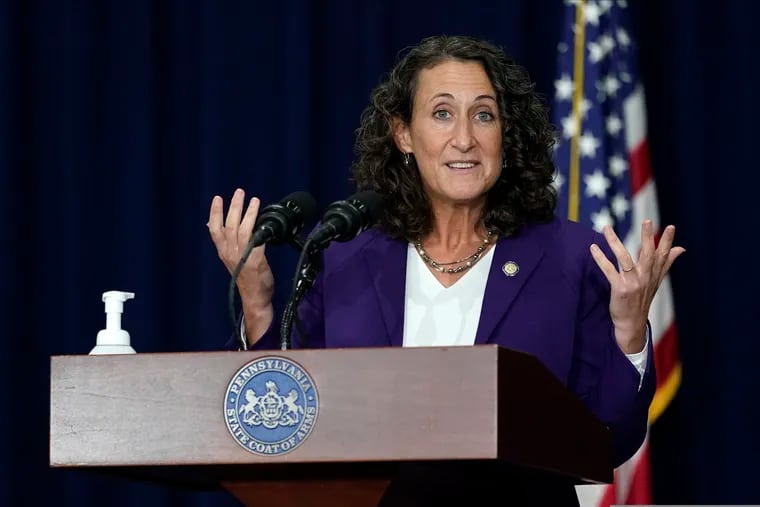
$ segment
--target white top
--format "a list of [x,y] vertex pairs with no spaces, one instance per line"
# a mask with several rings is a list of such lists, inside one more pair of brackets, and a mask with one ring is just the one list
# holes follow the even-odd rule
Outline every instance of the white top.
[[488,276],[492,262],[494,248],[490,248],[482,258],[455,283],[447,288],[438,281],[418,254],[414,246],[410,244],[407,253],[406,292],[403,345],[408,347],[423,346],[461,346],[474,344]]
[[[403,346],[408,347],[431,346],[465,346],[474,344],[488,276],[492,262],[495,246],[455,283],[447,288],[438,281],[418,254],[414,246],[410,244],[407,251],[406,294],[404,317]],[[648,339],[641,353],[625,354],[639,372],[642,382],[647,362]]]

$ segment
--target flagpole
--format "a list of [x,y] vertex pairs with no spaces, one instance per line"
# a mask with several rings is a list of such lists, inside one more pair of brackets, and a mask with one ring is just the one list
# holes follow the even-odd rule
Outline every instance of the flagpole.
[[584,79],[585,20],[584,15],[585,0],[579,0],[576,5],[576,15],[574,49],[574,69],[573,74],[574,88],[572,109],[573,121],[575,125],[570,142],[570,160],[568,188],[568,219],[578,222],[579,216],[580,169],[579,165],[578,140],[581,133],[582,121],[580,110],[583,97]]

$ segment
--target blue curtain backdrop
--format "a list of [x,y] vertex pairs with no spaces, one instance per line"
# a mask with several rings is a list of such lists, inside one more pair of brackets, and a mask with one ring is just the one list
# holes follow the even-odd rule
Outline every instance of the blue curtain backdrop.
[[[560,0],[470,1],[238,1],[0,1],[0,177],[2,350],[0,357],[0,505],[143,506],[237,505],[223,493],[192,493],[48,467],[49,356],[88,353],[105,322],[101,293],[113,289],[134,291],[137,297],[125,305],[124,323],[138,352],[220,350],[231,332],[227,318],[227,273],[217,258],[205,226],[211,197],[218,192],[227,200],[238,185],[269,203],[294,190],[311,190],[322,207],[348,193],[353,134],[370,92],[401,48],[433,33],[464,33],[488,38],[504,47],[528,68],[539,90],[551,100],[563,5]],[[756,401],[760,385],[758,325],[760,274],[752,238],[758,232],[757,99],[760,3],[739,0],[627,1],[635,11],[649,111],[649,139],[663,222],[677,224],[677,241],[688,249],[672,272],[684,380],[676,400],[653,429],[652,446],[656,501],[660,503],[759,503],[760,410]],[[296,260],[293,250],[270,248],[280,305]]]

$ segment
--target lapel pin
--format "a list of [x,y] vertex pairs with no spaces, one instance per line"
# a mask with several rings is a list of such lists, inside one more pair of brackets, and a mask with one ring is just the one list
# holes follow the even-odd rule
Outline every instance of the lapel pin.
[[502,270],[505,275],[511,277],[515,276],[519,272],[519,267],[517,263],[513,261],[508,261],[503,265]]

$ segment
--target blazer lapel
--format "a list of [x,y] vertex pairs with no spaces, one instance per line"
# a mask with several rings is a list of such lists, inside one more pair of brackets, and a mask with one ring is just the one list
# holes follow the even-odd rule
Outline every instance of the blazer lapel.
[[389,239],[383,236],[379,236],[363,249],[364,258],[372,280],[389,340],[389,344],[396,346],[401,346],[403,342],[403,329],[405,305],[405,287],[407,256],[407,244],[402,241]]
[[497,243],[487,283],[483,300],[480,319],[476,335],[475,344],[483,344],[488,343],[494,330],[499,323],[503,319],[517,295],[543,257],[543,250],[536,242],[519,237],[502,239]]

